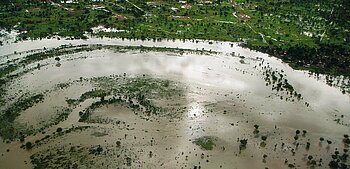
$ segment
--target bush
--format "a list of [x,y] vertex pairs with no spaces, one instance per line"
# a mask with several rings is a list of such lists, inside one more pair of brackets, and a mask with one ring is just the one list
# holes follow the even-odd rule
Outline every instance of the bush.
[[259,128],[259,125],[255,124],[254,127],[256,130]]
[[240,142],[240,146],[245,147],[246,147],[248,139],[241,139]]
[[214,141],[213,141],[214,139],[212,137],[208,136],[202,136],[204,137],[196,138],[193,142],[193,143],[201,147],[202,149],[207,150],[212,150],[215,145]]
[[25,145],[26,149],[28,150],[32,149],[33,145],[31,142],[27,142]]
[[60,61],[60,58],[59,57],[55,57],[56,62],[57,61]]
[[63,129],[60,127],[58,128],[57,128],[56,132],[59,132],[57,133],[62,132]]

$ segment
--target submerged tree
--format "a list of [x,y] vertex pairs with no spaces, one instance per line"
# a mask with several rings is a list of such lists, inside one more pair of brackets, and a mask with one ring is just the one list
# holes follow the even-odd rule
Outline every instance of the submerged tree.
[[26,149],[28,150],[32,149],[33,145],[31,142],[27,142],[25,145]]
[[248,139],[241,139],[240,142],[240,147],[239,145],[240,151],[246,149],[246,147]]

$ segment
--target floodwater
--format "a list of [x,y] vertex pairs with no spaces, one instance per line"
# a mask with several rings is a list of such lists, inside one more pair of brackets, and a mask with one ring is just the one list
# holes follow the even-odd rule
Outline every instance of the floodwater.
[[[56,84],[77,81],[82,77],[87,78],[126,74],[132,76],[145,74],[157,79],[168,79],[182,84],[186,87],[184,96],[174,97],[169,100],[156,100],[162,106],[177,103],[184,111],[177,112],[180,118],[156,117],[146,120],[124,106],[116,105],[103,106],[94,111],[91,118],[104,119],[106,123],[87,123],[79,122],[79,113],[97,100],[89,99],[74,108],[66,120],[45,130],[47,134],[39,133],[34,136],[29,136],[25,139],[32,142],[54,132],[59,126],[66,130],[74,126],[91,126],[89,129],[56,137],[28,151],[20,148],[21,142],[0,143],[0,168],[32,168],[29,157],[33,154],[59,149],[63,147],[100,145],[109,149],[104,154],[96,157],[100,162],[88,167],[81,163],[81,168],[234,168],[242,169],[251,168],[289,168],[287,164],[292,164],[298,168],[309,168],[307,157],[311,154],[317,162],[316,168],[327,168],[332,155],[336,149],[343,153],[344,146],[342,139],[344,134],[349,134],[350,113],[350,97],[334,87],[329,86],[323,81],[309,76],[307,72],[294,70],[280,60],[262,53],[251,51],[227,42],[215,42],[211,44],[205,41],[196,42],[170,41],[155,42],[149,41],[133,41],[107,38],[101,39],[94,38],[87,40],[66,40],[46,39],[38,41],[27,41],[0,46],[1,63],[5,63],[9,59],[19,58],[25,55],[13,55],[14,51],[19,52],[57,47],[64,44],[96,44],[168,47],[217,51],[219,54],[202,55],[194,53],[179,54],[170,52],[141,52],[137,50],[121,53],[105,49],[60,56],[60,67],[56,66],[57,62],[51,58],[40,62],[43,66],[19,77],[11,85],[7,93],[15,95],[21,88],[23,93],[28,92],[38,93],[48,91],[44,101],[26,110],[16,119],[16,123],[37,126],[41,125],[40,121],[48,120],[53,116],[55,108],[67,106],[65,102],[66,98],[78,98],[81,94],[94,88],[89,82],[78,83],[61,90],[52,90]],[[295,90],[302,95],[302,100],[288,100],[289,96],[286,92],[273,90],[271,85],[266,85],[264,65],[272,70],[282,73]],[[214,150],[203,150],[191,141],[204,136],[214,137]],[[240,150],[239,139],[249,139],[245,150]],[[299,134],[299,140],[294,140],[296,130],[307,130],[306,135]],[[94,161],[93,155],[81,153],[81,158]],[[133,157],[131,165],[126,164],[124,156]],[[334,143],[328,145],[326,141],[319,142],[320,136]],[[260,125],[258,134],[254,133],[254,124]],[[261,136],[267,136],[266,145],[262,144]],[[114,145],[119,139],[122,148]],[[339,124],[333,120],[342,117]],[[310,148],[306,149],[306,142],[310,142]],[[264,161],[263,154],[267,155]]]

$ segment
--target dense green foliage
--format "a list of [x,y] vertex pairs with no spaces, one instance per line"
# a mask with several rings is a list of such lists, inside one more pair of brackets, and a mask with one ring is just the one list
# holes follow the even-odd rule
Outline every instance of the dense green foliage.
[[256,0],[249,1],[245,0],[225,0],[203,1],[193,0],[185,2],[170,0],[148,1],[138,0],[121,0],[117,1],[111,0],[98,1],[86,0],[74,0],[78,3],[67,3],[57,0],[47,0],[43,1],[33,0],[8,0],[0,2],[0,28],[4,28],[9,30],[14,29],[21,31],[20,37],[24,39],[31,38],[38,38],[56,35],[64,37],[85,38],[85,32],[93,33],[92,27],[102,26],[119,30],[110,32],[93,32],[98,35],[102,36],[159,40],[163,38],[223,40],[227,41],[244,42],[247,47],[275,55],[293,63],[297,63],[296,67],[300,67],[323,73],[349,75],[350,69],[349,48],[350,50],[349,35],[350,1],[344,0]]

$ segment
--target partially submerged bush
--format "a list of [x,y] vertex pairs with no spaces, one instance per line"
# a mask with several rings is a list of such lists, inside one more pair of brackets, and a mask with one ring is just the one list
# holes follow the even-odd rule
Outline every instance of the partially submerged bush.
[[26,149],[28,150],[32,149],[33,145],[31,142],[27,142],[25,145]]
[[208,136],[204,136],[199,138],[198,138],[193,141],[193,143],[201,147],[202,149],[207,150],[212,150],[215,145],[213,137]]

